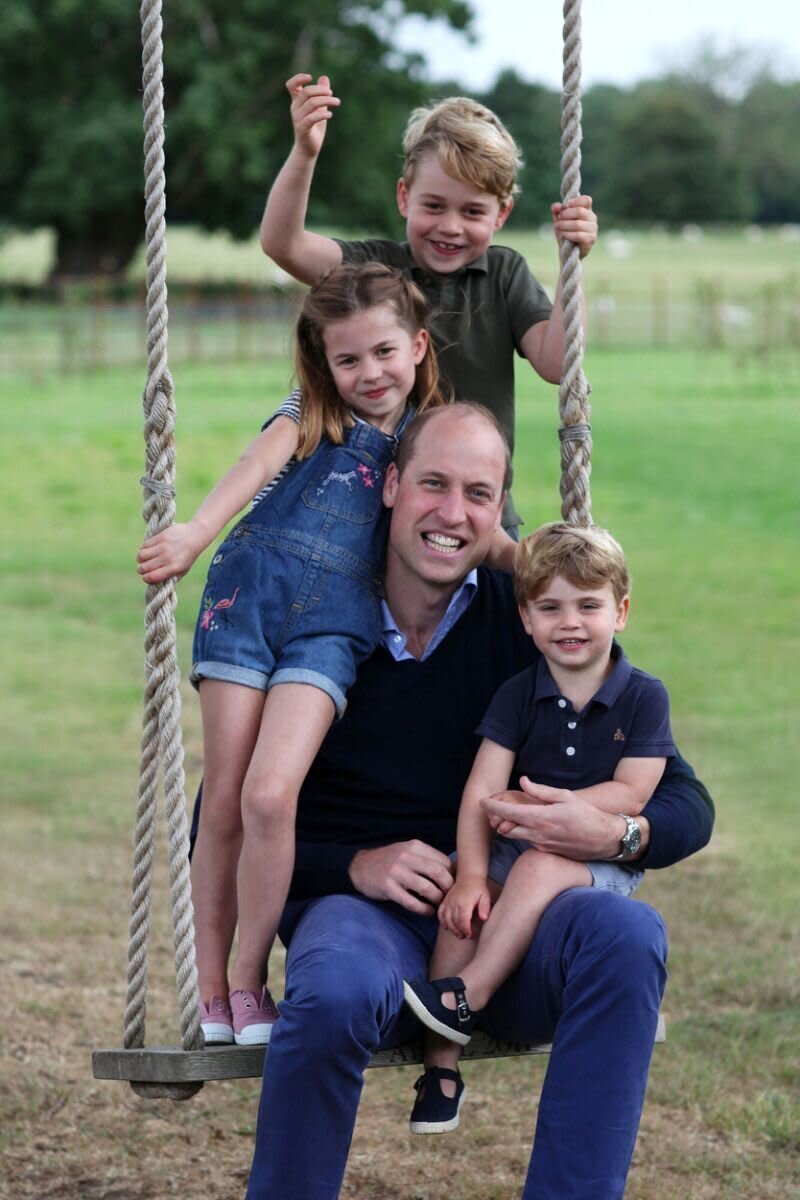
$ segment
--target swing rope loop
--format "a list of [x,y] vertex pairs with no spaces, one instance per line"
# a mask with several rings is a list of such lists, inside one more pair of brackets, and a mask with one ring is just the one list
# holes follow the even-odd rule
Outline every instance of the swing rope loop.
[[[176,977],[179,991],[182,1049],[199,1049],[204,1045],[200,1024],[188,847],[175,624],[176,590],[174,580],[147,586],[145,620],[145,681],[128,961],[128,986],[124,1025],[125,1050],[141,1048],[145,1045],[147,953],[150,925],[152,880],[159,779],[163,775]],[[145,454],[145,471],[141,480],[147,537],[169,527],[175,516],[174,386],[167,364],[167,311],[162,0],[141,0],[142,35],[147,289],[146,304],[148,365],[143,399]],[[564,369],[559,393],[562,517],[571,524],[591,525],[589,486],[591,442],[589,388],[582,371],[583,335],[580,314],[581,272],[579,247],[565,240],[560,247],[565,333]],[[580,193],[581,104],[580,99],[580,0],[564,0],[564,64],[562,106],[562,202]],[[203,1084],[131,1084],[143,1094],[187,1098]]]
[[[565,332],[564,359],[559,392],[562,518],[571,524],[587,526],[592,524],[589,485],[591,450],[589,387],[583,372],[584,339],[581,317],[581,263],[579,246],[565,239],[560,244],[562,300]],[[561,139],[561,202],[580,195],[581,181],[581,0],[565,0],[563,10],[563,69]]]
[[[127,1001],[124,1022],[124,1048],[144,1047],[145,1032],[147,961],[159,776],[163,774],[176,975],[180,1004],[181,1041],[184,1049],[200,1049],[204,1043],[200,1028],[184,788],[183,752],[180,722],[181,711],[175,625],[176,590],[174,580],[147,586],[145,620],[145,684],[129,944]],[[146,302],[148,364],[143,398],[145,457],[143,515],[148,537],[170,526],[175,514],[174,388],[167,364],[167,311],[162,0],[143,0],[141,7],[142,36],[147,287]]]

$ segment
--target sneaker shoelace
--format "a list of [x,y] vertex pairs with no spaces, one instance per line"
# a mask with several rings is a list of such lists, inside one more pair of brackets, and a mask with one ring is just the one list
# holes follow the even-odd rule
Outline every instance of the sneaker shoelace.
[[259,1002],[255,997],[254,994],[242,991],[242,1003],[245,1008],[253,1010],[259,1010],[274,1019],[277,1019],[278,1015],[277,1009],[269,991],[265,989]]

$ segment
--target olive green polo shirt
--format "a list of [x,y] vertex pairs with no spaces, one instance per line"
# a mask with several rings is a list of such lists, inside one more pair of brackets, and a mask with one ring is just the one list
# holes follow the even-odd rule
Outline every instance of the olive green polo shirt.
[[[521,354],[521,339],[534,324],[549,319],[553,305],[519,253],[506,247],[490,245],[486,253],[458,272],[442,275],[429,274],[414,263],[408,244],[386,240],[346,241],[337,239],[345,262],[378,261],[405,271],[422,290],[430,306],[430,329],[437,352],[441,376],[452,386],[455,399],[482,403],[496,415],[514,453],[514,354]],[[509,496],[502,521],[506,529],[521,523]]]

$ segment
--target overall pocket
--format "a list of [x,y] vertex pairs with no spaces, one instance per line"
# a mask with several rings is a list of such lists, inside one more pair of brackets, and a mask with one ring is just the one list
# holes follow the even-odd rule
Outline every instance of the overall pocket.
[[326,455],[302,493],[302,501],[310,509],[332,515],[357,524],[369,524],[375,521],[382,507],[382,493],[385,469],[378,466],[367,456],[345,451],[339,446],[336,454]]

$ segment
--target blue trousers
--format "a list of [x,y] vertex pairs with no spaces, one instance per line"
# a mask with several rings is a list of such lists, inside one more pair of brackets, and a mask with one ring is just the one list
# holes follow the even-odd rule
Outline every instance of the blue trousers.
[[[505,1040],[552,1041],[523,1200],[615,1200],[622,1197],[642,1109],[660,1002],[666,981],[666,937],[660,916],[649,906],[612,893],[585,888],[565,892],[547,908],[525,960],[494,997],[482,1016],[482,1028]],[[284,940],[289,939],[286,993],[266,1060],[247,1200],[334,1200],[339,1195],[361,1092],[363,1072],[374,1050],[400,1044],[414,1034],[416,1021],[403,1006],[402,979],[424,977],[438,924],[393,905],[350,896],[331,896],[287,908]]]

